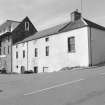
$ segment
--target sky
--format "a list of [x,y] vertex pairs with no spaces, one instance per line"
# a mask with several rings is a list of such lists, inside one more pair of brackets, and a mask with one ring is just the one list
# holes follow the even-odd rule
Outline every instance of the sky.
[[[70,21],[70,13],[77,9],[80,11],[81,11],[81,0],[0,0],[0,24],[7,20],[7,19],[11,20],[20,21],[27,16],[28,16],[34,25],[38,30],[43,30],[43,29],[51,27],[55,25],[60,24],[65,22]],[[83,2],[83,9],[82,13],[83,17],[87,18],[88,19],[101,25],[105,26],[105,0],[82,0]]]

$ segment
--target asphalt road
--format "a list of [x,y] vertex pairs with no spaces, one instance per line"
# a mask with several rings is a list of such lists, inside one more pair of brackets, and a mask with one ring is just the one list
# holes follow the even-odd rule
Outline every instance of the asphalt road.
[[68,71],[57,72],[51,73],[36,74],[24,75],[0,75],[0,105],[105,105],[105,67],[101,67],[99,68],[87,69]]

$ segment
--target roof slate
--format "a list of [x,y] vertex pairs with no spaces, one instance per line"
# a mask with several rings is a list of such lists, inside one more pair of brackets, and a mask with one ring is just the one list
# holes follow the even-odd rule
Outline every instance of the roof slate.
[[102,26],[88,20],[84,18],[82,18],[74,22],[70,22],[61,24],[48,29],[43,30],[38,32],[32,36],[26,38],[20,42],[16,43],[16,44],[25,42],[37,39],[44,37],[50,36],[56,34],[65,32],[79,28],[81,28],[87,26],[95,28],[102,30],[104,30],[105,32],[105,27]]
[[11,20],[7,20],[1,25],[0,26],[0,32],[7,28],[8,27],[13,24],[17,25],[16,26],[20,24],[20,22]]
[[88,25],[88,26],[102,30],[105,30],[105,27],[97,24],[91,21],[84,18],[84,20]]
[[24,39],[23,41],[17,43],[20,43],[32,40],[37,39],[44,37],[46,37],[50,35],[53,35],[58,33],[60,29],[67,25],[69,23],[65,23],[58,25],[51,28],[40,31],[33,35]]

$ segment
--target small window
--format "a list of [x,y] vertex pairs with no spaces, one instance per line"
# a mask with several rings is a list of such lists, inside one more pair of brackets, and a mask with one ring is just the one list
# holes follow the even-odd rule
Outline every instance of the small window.
[[48,42],[49,41],[49,37],[45,38],[45,41]]
[[8,28],[8,31],[11,32],[11,24]]
[[6,50],[5,52],[6,48],[4,46],[4,54],[6,54]]
[[0,56],[1,54],[1,47],[0,49]]
[[75,52],[75,37],[69,37],[68,40],[68,52]]
[[8,43],[10,40],[10,36],[7,36]]
[[10,47],[8,45],[8,55],[10,51]]
[[18,65],[15,67],[18,68]]
[[16,59],[18,59],[18,52],[16,52]]
[[38,48],[35,48],[35,57],[38,57]]
[[23,58],[25,58],[25,50],[23,50]]
[[18,45],[16,45],[16,48],[18,48]]
[[45,50],[46,48],[46,56],[49,56],[49,46],[46,46]]
[[25,31],[29,31],[29,22],[25,22]]

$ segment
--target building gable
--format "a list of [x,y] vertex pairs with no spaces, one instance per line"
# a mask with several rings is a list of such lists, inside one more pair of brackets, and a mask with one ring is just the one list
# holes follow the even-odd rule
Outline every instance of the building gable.
[[32,35],[36,33],[37,31],[33,24],[31,22],[27,16],[15,29],[16,30],[13,30],[12,34],[13,44],[24,39],[25,38]]

